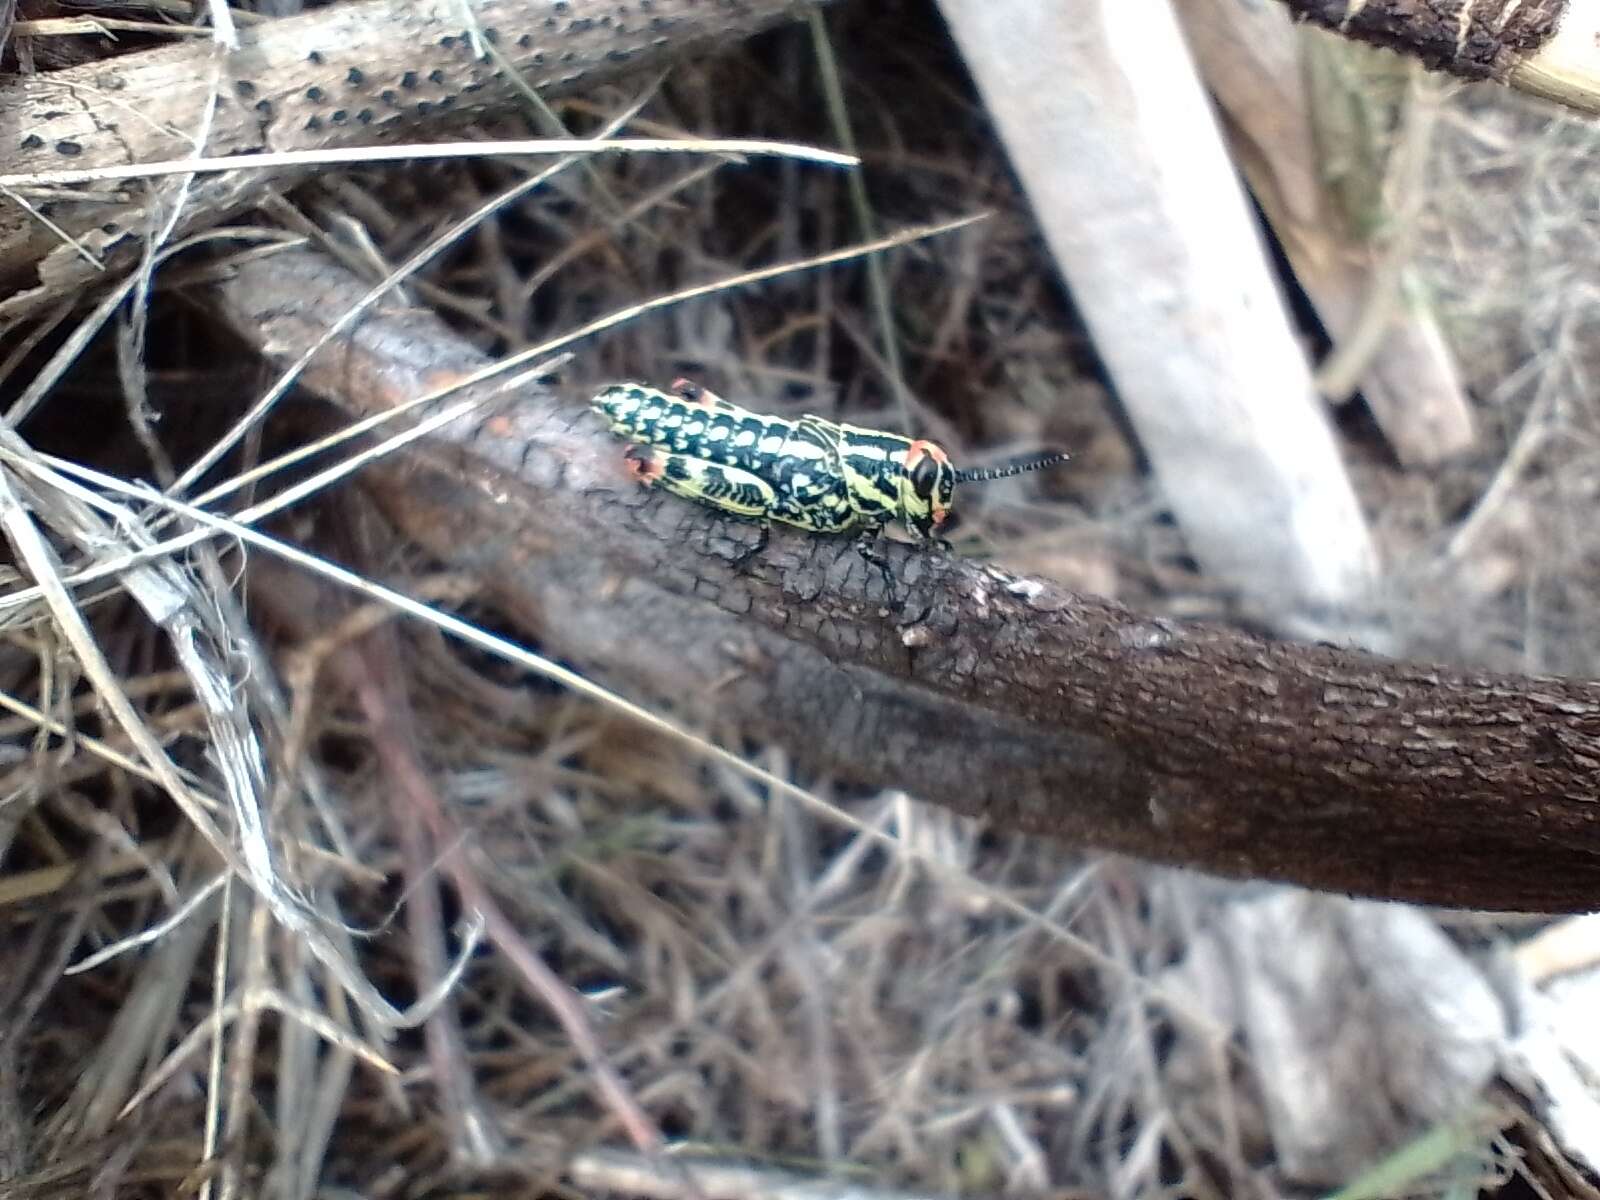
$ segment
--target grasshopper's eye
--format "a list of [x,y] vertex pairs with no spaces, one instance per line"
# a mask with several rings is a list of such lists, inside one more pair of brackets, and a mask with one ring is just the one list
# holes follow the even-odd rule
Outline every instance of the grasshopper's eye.
[[937,458],[930,454],[923,454],[910,468],[910,480],[917,495],[926,498],[933,498],[941,474],[942,464]]

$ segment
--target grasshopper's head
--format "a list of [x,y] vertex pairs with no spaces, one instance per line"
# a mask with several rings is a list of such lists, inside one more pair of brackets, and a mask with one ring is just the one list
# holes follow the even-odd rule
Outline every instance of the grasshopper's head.
[[936,537],[951,515],[951,503],[957,475],[945,451],[932,442],[917,439],[907,448],[898,483],[899,517],[917,541],[925,541]]

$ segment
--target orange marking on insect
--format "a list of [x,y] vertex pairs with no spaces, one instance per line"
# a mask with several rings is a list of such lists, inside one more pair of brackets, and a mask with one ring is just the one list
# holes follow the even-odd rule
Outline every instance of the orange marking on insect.
[[669,390],[683,400],[708,408],[714,407],[712,394],[701,385],[685,377],[679,377],[672,382]]
[[640,483],[649,484],[663,477],[665,473],[665,466],[661,459],[646,448],[634,446],[627,451],[624,457],[629,472]]

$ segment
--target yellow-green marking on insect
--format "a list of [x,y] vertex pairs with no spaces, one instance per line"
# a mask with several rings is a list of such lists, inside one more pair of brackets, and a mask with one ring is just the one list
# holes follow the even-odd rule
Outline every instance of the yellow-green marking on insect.
[[1067,461],[1066,453],[1051,453],[992,469],[957,470],[944,450],[934,443],[804,415],[794,420],[756,414],[730,403],[695,384],[680,379],[668,392],[633,382],[606,387],[590,402],[616,435],[632,443],[625,457],[640,482],[754,521],[777,521],[818,533],[875,532],[891,520],[899,520],[918,542],[933,541],[951,523],[954,485],[1003,478]]

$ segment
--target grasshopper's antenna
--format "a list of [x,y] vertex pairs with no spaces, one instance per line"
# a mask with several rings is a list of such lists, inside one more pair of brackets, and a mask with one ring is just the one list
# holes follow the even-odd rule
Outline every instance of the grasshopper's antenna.
[[1071,456],[1064,452],[1052,452],[1029,459],[1019,460],[996,467],[954,471],[954,479],[956,483],[991,481],[1046,468],[1067,461]]

